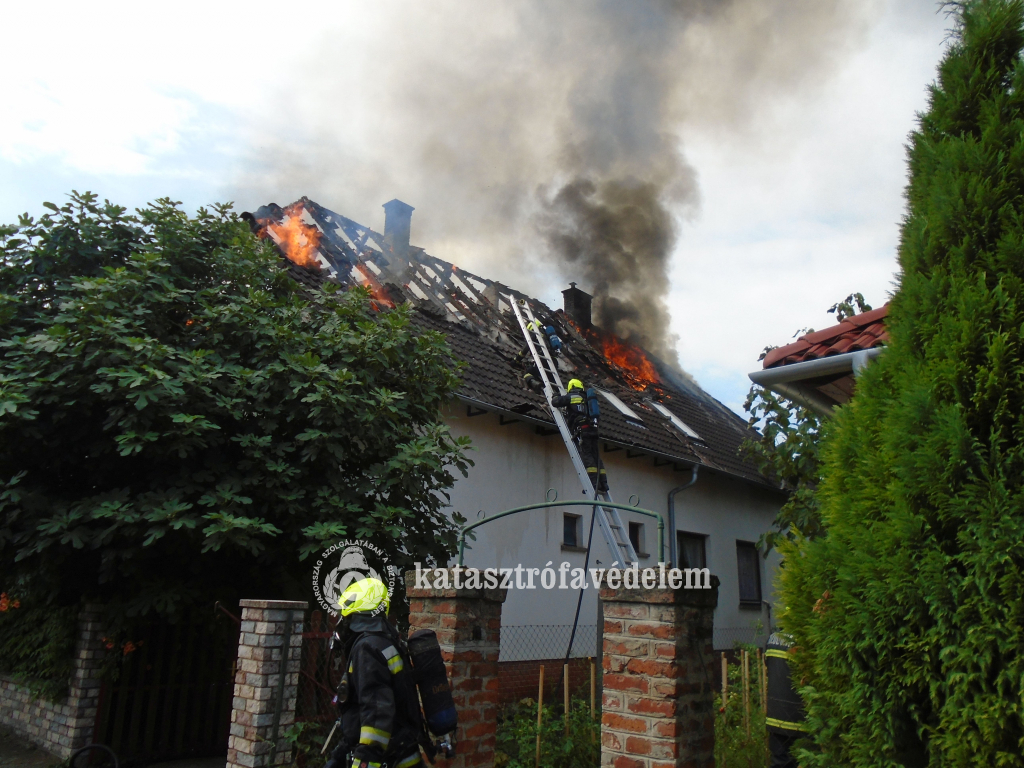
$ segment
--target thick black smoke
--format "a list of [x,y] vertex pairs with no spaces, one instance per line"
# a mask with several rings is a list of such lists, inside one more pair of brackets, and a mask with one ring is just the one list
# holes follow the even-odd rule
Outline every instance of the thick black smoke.
[[552,196],[540,226],[554,253],[560,257],[564,271],[592,288],[594,294],[593,323],[649,350],[662,359],[677,366],[676,338],[669,331],[670,316],[665,302],[669,257],[676,239],[676,229],[672,217],[660,199],[661,190],[653,183],[610,180],[597,183],[589,179],[577,179],[565,185]]

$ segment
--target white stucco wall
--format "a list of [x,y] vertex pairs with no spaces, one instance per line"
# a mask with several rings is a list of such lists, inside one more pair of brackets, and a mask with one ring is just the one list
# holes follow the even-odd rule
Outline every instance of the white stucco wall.
[[[466,479],[460,477],[452,491],[451,506],[472,521],[512,507],[545,501],[547,489],[557,490],[559,500],[583,499],[580,485],[559,435],[537,436],[534,426],[520,422],[502,426],[496,413],[470,417],[464,406],[454,407],[445,419],[455,435],[469,435],[474,448],[469,454],[475,463]],[[782,501],[780,495],[702,468],[697,484],[676,496],[676,529],[705,535],[707,566],[721,581],[718,607],[715,615],[716,647],[732,647],[732,637],[746,635],[758,620],[767,625],[767,611],[739,607],[736,540],[755,542],[770,526]],[[564,560],[574,567],[583,567],[585,554],[562,550],[563,514],[568,511],[582,516],[582,538],[585,545],[591,515],[588,507],[561,507],[525,512],[476,528],[477,539],[467,544],[466,565],[480,568],[521,566],[533,568],[556,567]],[[603,454],[613,498],[625,504],[633,494],[639,496],[639,506],[667,516],[668,491],[689,481],[690,471],[673,472],[671,465],[656,468],[652,457],[627,458],[626,450]],[[578,594],[577,590],[532,590],[510,590],[503,612],[503,625],[571,625]],[[632,521],[644,523],[646,558],[641,558],[641,567],[658,564],[657,520],[633,513],[621,512],[624,525]],[[771,602],[773,576],[779,557],[774,553],[766,560],[760,559],[762,596]],[[613,559],[599,529],[595,527],[591,566],[609,564]],[[591,588],[584,593],[580,625],[595,625],[597,609],[596,593]],[[666,531],[666,559],[668,554],[668,535]]]

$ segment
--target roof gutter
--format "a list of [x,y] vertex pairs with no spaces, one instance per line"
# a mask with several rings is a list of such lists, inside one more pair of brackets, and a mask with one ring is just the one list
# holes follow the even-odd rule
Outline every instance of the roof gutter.
[[860,375],[870,362],[884,352],[885,347],[875,347],[870,349],[858,351],[751,372],[748,377],[752,382],[771,390],[823,416],[830,416],[836,404],[812,388],[800,386],[800,382],[816,377],[853,372],[855,377]]

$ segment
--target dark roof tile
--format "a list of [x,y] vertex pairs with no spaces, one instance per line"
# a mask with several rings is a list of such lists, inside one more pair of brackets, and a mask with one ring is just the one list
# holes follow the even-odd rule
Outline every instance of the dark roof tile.
[[[547,427],[555,427],[544,398],[523,386],[521,376],[511,363],[516,352],[525,345],[519,325],[512,317],[508,301],[525,300],[538,318],[552,323],[567,346],[574,376],[616,395],[642,418],[643,428],[630,423],[612,404],[602,401],[601,436],[605,442],[686,465],[695,464],[766,487],[772,487],[752,464],[740,458],[739,449],[745,439],[758,436],[743,419],[701,389],[651,358],[662,381],[648,384],[643,392],[633,387],[645,384],[616,366],[570,324],[561,310],[554,311],[529,296],[451,265],[414,247],[403,255],[394,253],[381,235],[304,198],[288,208],[265,207],[256,216],[308,215],[323,234],[318,251],[331,269],[320,274],[293,264],[288,273],[307,289],[315,288],[326,279],[349,285],[359,278],[352,268],[355,264],[373,272],[394,301],[408,300],[417,308],[412,320],[420,329],[444,332],[454,357],[467,363],[458,395],[487,408],[517,415]],[[684,434],[646,401],[655,399],[700,436],[699,440]]]

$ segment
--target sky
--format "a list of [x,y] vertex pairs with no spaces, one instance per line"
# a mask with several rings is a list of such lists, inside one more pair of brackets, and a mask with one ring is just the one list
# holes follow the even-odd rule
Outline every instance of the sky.
[[710,393],[739,412],[762,348],[790,342],[796,329],[832,325],[826,308],[856,290],[877,308],[893,290],[905,174],[905,144],[942,54],[949,22],[931,0],[713,0],[436,2],[324,3],[174,3],[19,4],[4,11],[9,36],[0,55],[6,73],[6,109],[0,112],[0,221],[11,223],[79,189],[132,208],[169,196],[189,210],[229,199],[242,211],[272,201],[284,205],[303,195],[375,229],[383,229],[383,203],[397,196],[414,206],[412,241],[438,257],[536,295],[555,308],[570,278],[631,310],[620,331],[671,357]]

